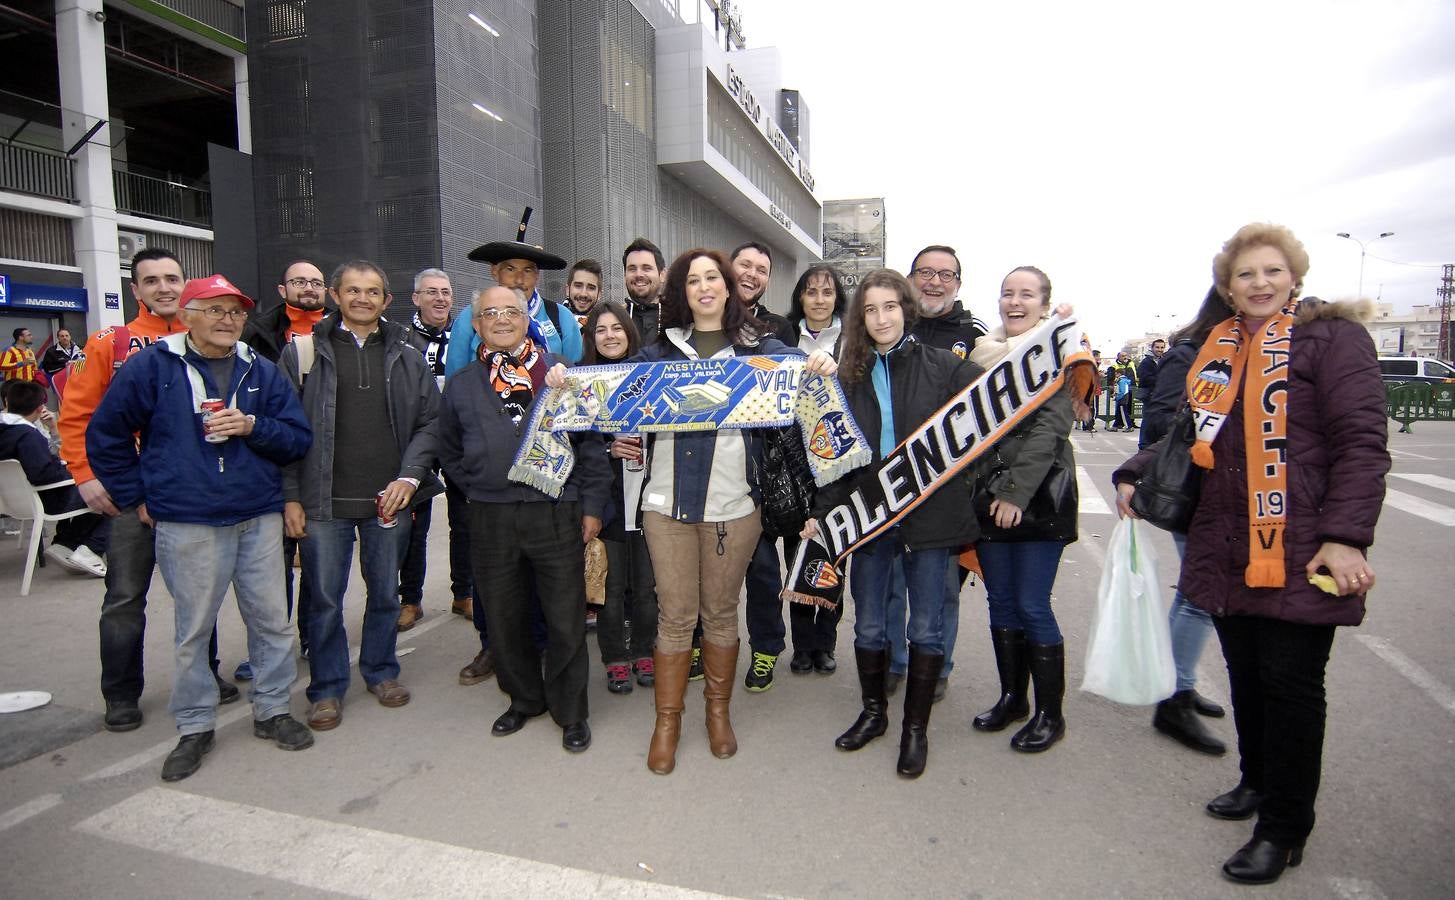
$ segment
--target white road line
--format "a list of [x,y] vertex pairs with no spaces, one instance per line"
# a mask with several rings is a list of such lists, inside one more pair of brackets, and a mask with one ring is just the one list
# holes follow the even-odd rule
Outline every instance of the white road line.
[[1111,515],[1112,511],[1100,492],[1097,483],[1082,466],[1076,466],[1079,511],[1081,514],[1098,515]]
[[[125,775],[166,755],[176,744],[175,737],[169,739],[82,778],[83,783]],[[234,709],[219,713],[215,728],[222,729],[242,719],[250,717],[253,711],[245,696]],[[453,616],[439,615],[414,627],[409,633],[411,639],[415,639],[449,621],[453,621]],[[295,691],[306,684],[309,676],[306,663],[299,661],[299,678],[293,685]],[[350,653],[350,667],[357,664],[359,647],[353,647]]]
[[1344,900],[1387,900],[1387,895],[1373,882],[1361,879],[1335,877],[1329,879],[1328,883],[1336,895]]
[[660,898],[714,898],[723,896],[662,884],[619,877],[290,814],[156,787],[143,791],[77,824],[75,830],[131,846],[264,877],[305,888],[379,900],[441,900],[488,897],[529,898],[581,897],[651,899]]
[[1409,681],[1422,690],[1434,701],[1448,712],[1455,716],[1455,691],[1440,681],[1418,664],[1393,647],[1387,639],[1370,635],[1356,635],[1357,639]]
[[0,831],[5,831],[35,816],[45,812],[61,804],[63,799],[61,795],[53,793],[39,796],[0,815]]
[[1444,526],[1455,526],[1455,509],[1438,504],[1413,495],[1387,489],[1385,493],[1385,504]]
[[1429,474],[1401,473],[1390,472],[1390,477],[1398,478],[1446,491],[1455,492],[1455,479]]
[[1392,456],[1429,461],[1436,461],[1436,458],[1430,457],[1404,450],[1389,448],[1388,451]]

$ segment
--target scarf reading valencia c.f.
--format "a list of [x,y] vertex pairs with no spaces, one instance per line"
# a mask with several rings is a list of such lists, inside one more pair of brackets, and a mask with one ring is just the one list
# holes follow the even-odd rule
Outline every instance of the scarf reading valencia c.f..
[[1286,308],[1252,330],[1238,316],[1218,324],[1204,342],[1187,378],[1188,399],[1195,412],[1195,442],[1190,455],[1197,465],[1208,470],[1214,466],[1213,443],[1241,390],[1248,487],[1249,559],[1244,581],[1249,587],[1285,587],[1284,534],[1286,521],[1288,369],[1293,317]]

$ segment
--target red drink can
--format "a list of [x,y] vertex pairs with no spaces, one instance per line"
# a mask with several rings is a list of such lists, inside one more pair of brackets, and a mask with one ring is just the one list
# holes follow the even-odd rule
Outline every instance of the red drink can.
[[381,491],[377,496],[376,503],[378,525],[382,528],[394,528],[397,524],[397,519],[396,515],[386,515],[383,510],[384,508],[384,492]]
[[644,443],[642,435],[638,433],[620,435],[621,438],[626,440],[635,441],[639,451],[639,456],[635,459],[626,459],[623,461],[625,471],[638,472],[644,471],[645,466],[644,453]]
[[206,425],[213,413],[221,411],[225,408],[225,403],[222,399],[214,398],[203,399],[200,405],[204,430],[204,440],[211,443],[220,443],[229,440],[228,435],[215,435],[206,432]]

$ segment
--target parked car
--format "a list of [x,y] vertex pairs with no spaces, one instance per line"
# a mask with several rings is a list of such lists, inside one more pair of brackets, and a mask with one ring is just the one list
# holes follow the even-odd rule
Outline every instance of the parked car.
[[1441,383],[1455,383],[1455,368],[1449,363],[1430,358],[1389,356],[1379,358],[1382,377],[1388,383],[1418,382]]

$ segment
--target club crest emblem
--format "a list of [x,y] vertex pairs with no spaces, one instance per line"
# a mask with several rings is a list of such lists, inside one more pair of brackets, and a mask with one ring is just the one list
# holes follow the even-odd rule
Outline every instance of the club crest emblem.
[[1212,405],[1227,389],[1231,381],[1232,367],[1227,361],[1216,360],[1209,363],[1197,373],[1189,400],[1201,406]]
[[815,426],[810,439],[809,448],[814,455],[822,459],[830,460],[840,458],[853,447],[855,442],[854,436],[844,420],[844,413],[835,411],[824,415]]
[[810,563],[805,567],[804,576],[808,584],[815,588],[830,589],[838,586],[840,582],[839,574],[832,564],[823,560],[818,560]]
[[956,341],[950,350],[957,356],[962,359],[968,358],[968,345],[962,341]]

